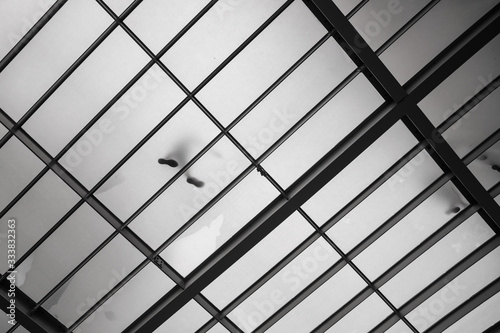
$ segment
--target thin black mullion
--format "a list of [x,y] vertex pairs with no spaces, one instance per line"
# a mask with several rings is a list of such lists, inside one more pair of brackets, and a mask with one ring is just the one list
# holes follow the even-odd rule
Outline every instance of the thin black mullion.
[[349,19],[353,17],[359,10],[367,4],[370,0],[362,0],[346,15],[346,18]]
[[235,333],[242,333],[242,330],[236,325],[228,318],[222,315],[220,310],[203,295],[200,293],[194,297],[194,300],[211,314],[213,318],[217,321],[230,332]]

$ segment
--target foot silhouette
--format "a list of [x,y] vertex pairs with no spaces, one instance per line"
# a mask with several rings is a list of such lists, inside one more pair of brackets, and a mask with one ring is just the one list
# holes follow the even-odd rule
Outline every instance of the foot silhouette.
[[204,186],[204,182],[201,181],[193,177],[188,177],[187,180],[188,183],[193,185],[199,188]]
[[460,207],[454,207],[450,209],[445,213],[450,214],[455,214],[459,212],[461,210]]
[[159,160],[158,158],[158,163],[161,164],[165,164],[171,167],[176,167],[178,166],[178,162],[172,159],[166,159],[160,158]]

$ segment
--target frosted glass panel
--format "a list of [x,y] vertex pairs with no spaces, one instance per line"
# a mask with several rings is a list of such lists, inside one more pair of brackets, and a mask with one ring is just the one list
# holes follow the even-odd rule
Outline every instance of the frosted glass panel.
[[337,5],[344,15],[347,15],[351,10],[355,8],[356,5],[362,1],[360,0],[333,0],[333,2]]
[[[105,13],[95,1],[89,0],[80,0],[78,1],[68,1],[58,12],[30,42],[0,75],[0,107],[16,121],[20,119],[28,110],[42,95],[112,22],[111,17]],[[16,3],[16,9],[19,1],[2,1],[2,6],[7,3]],[[37,3],[47,3],[42,0]]]
[[143,138],[163,119],[174,109],[185,96],[180,89],[158,66],[154,65],[151,69],[128,90],[72,147],[60,160],[60,163],[86,186],[90,189]]
[[26,187],[35,176],[41,171],[45,164],[35,155],[18,139],[13,136],[6,142],[0,150],[0,174],[2,175],[0,178],[0,211],[4,209],[17,194]]
[[119,16],[133,1],[131,0],[105,0],[104,2]]
[[117,28],[111,34],[58,89],[24,125],[24,129],[52,155],[56,155],[85,125],[89,121],[118,93],[147,62],[148,57],[139,47],[121,28]]
[[6,127],[2,124],[1,126],[0,124],[0,139],[4,137],[5,133],[6,135],[8,131]]
[[403,321],[399,320],[398,322],[385,331],[385,333],[412,333],[412,331]]
[[207,333],[228,333],[229,331],[223,326],[219,323],[215,324],[210,330],[207,331]]
[[157,329],[153,333],[179,333],[194,332],[202,326],[211,316],[197,303],[193,300],[191,300]]

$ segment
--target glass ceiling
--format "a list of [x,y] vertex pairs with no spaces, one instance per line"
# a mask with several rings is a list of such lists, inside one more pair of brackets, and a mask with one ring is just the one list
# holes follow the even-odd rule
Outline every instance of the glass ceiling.
[[347,332],[498,332],[500,302],[500,92],[500,0],[294,0],[28,0],[0,0],[0,299],[5,315],[0,318],[0,332],[181,332]]

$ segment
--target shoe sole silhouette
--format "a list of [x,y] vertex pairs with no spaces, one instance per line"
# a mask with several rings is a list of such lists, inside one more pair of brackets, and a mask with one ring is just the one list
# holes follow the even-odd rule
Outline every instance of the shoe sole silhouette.
[[176,167],[178,166],[178,162],[175,162],[177,161],[170,159],[168,160],[166,159],[161,158],[157,160],[159,164],[167,165],[171,167]]
[[204,182],[201,181],[195,178],[191,177],[187,178],[187,180],[189,184],[195,185],[194,186],[199,188],[204,186]]

